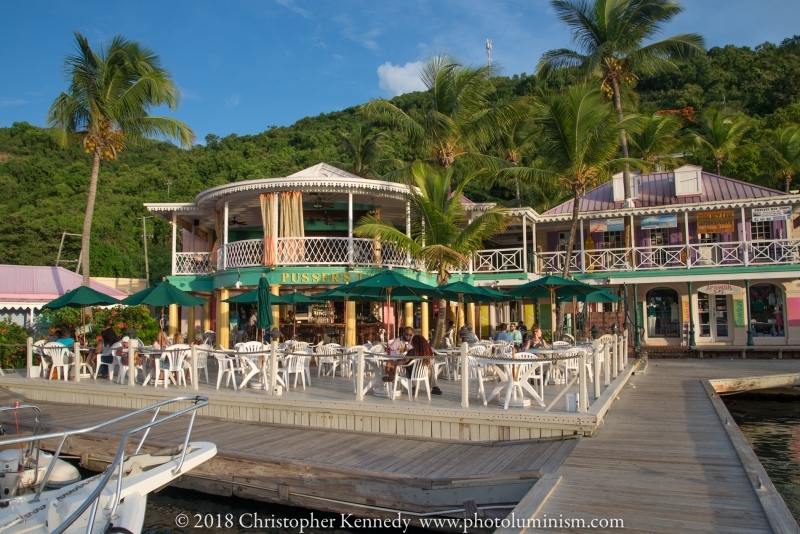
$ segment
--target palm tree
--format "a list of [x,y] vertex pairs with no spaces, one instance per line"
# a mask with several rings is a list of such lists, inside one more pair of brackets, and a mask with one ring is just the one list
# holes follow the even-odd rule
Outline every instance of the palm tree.
[[[613,100],[618,119],[622,121],[621,85],[635,81],[635,72],[649,73],[666,68],[676,68],[671,59],[695,56],[704,52],[704,40],[699,34],[682,34],[652,42],[647,42],[655,37],[664,24],[683,11],[682,6],[673,0],[552,0],[551,4],[560,18],[572,31],[573,40],[581,50],[560,49],[548,51],[542,57],[537,70],[542,73],[554,68],[579,67],[589,76],[601,78],[604,93]],[[624,184],[626,203],[631,202],[632,184],[626,168]],[[626,135],[624,129],[619,132],[623,158],[629,157]],[[626,235],[627,247],[631,236]]]
[[764,153],[773,163],[777,177],[785,188],[786,193],[790,192],[794,176],[800,171],[800,128],[796,125],[791,125],[779,129],[771,133],[768,144],[764,146]]
[[566,93],[550,92],[540,92],[534,118],[542,129],[539,145],[539,152],[543,165],[541,170],[533,170],[531,174],[552,175],[557,179],[563,188],[571,192],[573,197],[572,221],[562,276],[568,277],[577,229],[580,202],[587,189],[593,187],[610,175],[611,166],[616,163],[631,163],[626,159],[615,159],[619,148],[619,131],[626,125],[626,121],[619,122],[610,105],[604,102],[601,90],[584,84],[571,87]]
[[363,178],[377,178],[381,175],[378,169],[386,165],[398,165],[400,161],[393,159],[380,159],[381,152],[387,148],[385,141],[387,137],[386,132],[375,131],[371,127],[358,125],[350,134],[340,134],[341,144],[344,153],[353,163],[332,162],[333,165]]
[[720,174],[723,162],[732,160],[755,147],[743,141],[744,137],[752,129],[752,122],[746,116],[727,114],[715,109],[709,109],[704,112],[699,122],[699,130],[690,132],[687,139],[696,149],[700,155],[704,155],[712,159],[716,167],[716,174]]
[[[504,130],[499,139],[502,153],[506,161],[512,166],[516,167],[520,166],[525,158],[530,158],[535,149],[536,138],[540,133],[533,122],[529,119],[529,113],[525,113],[520,115],[509,125]],[[520,180],[518,176],[512,178],[514,186],[516,190],[516,197],[517,207],[522,205]]]
[[636,128],[627,133],[631,156],[659,167],[663,165],[669,167],[675,164],[676,156],[672,156],[677,150],[681,142],[677,134],[682,128],[681,122],[672,115],[665,115],[658,112],[649,117],[641,118]]
[[82,232],[82,265],[83,285],[90,285],[90,237],[100,164],[103,159],[114,160],[126,145],[133,145],[149,138],[175,139],[188,148],[195,136],[189,127],[176,119],[150,115],[151,109],[166,105],[172,110],[177,108],[180,95],[167,70],[161,66],[160,58],[152,51],[120,36],[114,37],[109,44],[96,52],[91,49],[87,39],[75,31],[75,53],[65,58],[66,74],[70,83],[68,92],[59,94],[48,111],[48,125],[57,128],[60,143],[64,146],[71,140],[81,140],[85,152],[93,157],[86,210]]
[[[413,227],[411,238],[387,220],[368,215],[362,218],[354,230],[355,234],[364,237],[377,237],[382,240],[396,245],[399,249],[409,252],[411,256],[422,263],[429,272],[436,272],[438,285],[447,284],[452,269],[463,269],[479,249],[483,248],[483,242],[505,228],[506,216],[500,208],[496,207],[484,212],[472,221],[468,221],[464,207],[460,201],[464,188],[475,175],[467,176],[453,187],[453,169],[444,169],[416,161],[411,166],[407,183],[409,187],[408,199],[420,223]],[[439,313],[433,343],[435,347],[440,346],[443,338],[446,314]]]
[[[494,169],[508,166],[504,159],[486,155],[481,152],[497,138],[503,127],[519,114],[522,105],[517,101],[495,106],[491,103],[494,89],[490,79],[492,72],[491,67],[465,67],[448,55],[432,57],[422,68],[420,75],[432,98],[425,116],[419,121],[387,100],[374,100],[361,107],[367,116],[404,133],[410,142],[421,148],[426,162],[448,169],[459,159],[469,159],[479,167]],[[386,176],[391,179],[405,176],[410,169],[408,166]]]

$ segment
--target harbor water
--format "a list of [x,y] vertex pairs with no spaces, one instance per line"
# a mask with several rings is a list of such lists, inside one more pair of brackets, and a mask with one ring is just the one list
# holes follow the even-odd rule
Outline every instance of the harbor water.
[[796,520],[800,523],[800,397],[789,398],[785,396],[759,395],[734,395],[723,397],[727,407],[748,441]]

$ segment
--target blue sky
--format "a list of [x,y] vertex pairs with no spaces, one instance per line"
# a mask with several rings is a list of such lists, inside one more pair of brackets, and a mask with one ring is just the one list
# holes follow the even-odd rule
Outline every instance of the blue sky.
[[[63,56],[71,51],[73,29],[85,34],[93,47],[117,34],[142,42],[160,54],[183,93],[183,101],[175,116],[191,125],[201,143],[208,132],[219,135],[259,133],[271,125],[288,125],[306,116],[343,109],[379,97],[387,97],[419,87],[415,68],[432,54],[449,51],[468,63],[484,63],[486,38],[493,39],[493,59],[502,63],[504,74],[532,72],[542,51],[570,45],[569,34],[555,17],[546,0],[366,0],[231,0],[224,2],[177,0],[122,2],[67,2],[34,0],[4,3],[0,25],[0,71],[6,73],[0,83],[0,128],[19,120],[43,126],[46,112],[53,99],[67,87],[63,74]],[[670,24],[665,33],[700,32],[711,46],[728,44],[755,46],[765,41],[775,42],[799,32],[800,4],[797,0],[684,0],[686,10]]]

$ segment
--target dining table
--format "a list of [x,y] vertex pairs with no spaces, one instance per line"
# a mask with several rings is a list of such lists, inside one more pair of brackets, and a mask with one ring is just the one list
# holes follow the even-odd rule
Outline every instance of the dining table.
[[[545,407],[543,396],[532,387],[528,380],[538,373],[543,377],[543,367],[547,362],[530,353],[519,353],[513,358],[502,358],[475,356],[475,361],[485,366],[492,366],[500,380],[499,384],[493,389],[488,398],[484,398],[484,405],[488,405],[496,396],[500,400],[499,393],[505,389],[505,397],[500,403],[505,410],[510,407],[526,407],[531,405],[531,399],[537,402],[541,407]],[[526,397],[526,392],[531,398]]]
[[373,391],[373,395],[377,397],[392,398],[392,392],[395,398],[399,397],[401,392],[392,390],[389,382],[383,382],[382,377],[384,376],[386,363],[391,362],[396,362],[404,360],[405,356],[401,354],[396,355],[376,354],[365,354],[364,357],[365,362],[370,362],[373,366],[374,374],[370,381],[364,385],[361,395],[362,396],[371,390]]

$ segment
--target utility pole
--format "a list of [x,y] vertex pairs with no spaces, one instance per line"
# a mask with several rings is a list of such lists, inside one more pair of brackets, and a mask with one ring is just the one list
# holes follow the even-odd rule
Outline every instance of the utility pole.
[[167,195],[169,199],[170,193],[170,188],[173,183],[173,182],[172,178],[167,178],[165,181],[165,183],[167,187]]
[[486,44],[486,52],[487,54],[488,66],[491,67],[492,60],[491,57],[492,45],[492,41],[489,39],[487,39]]
[[149,288],[149,265],[148,258],[147,239],[154,236],[147,234],[146,225],[146,219],[152,218],[152,216],[148,217],[142,215],[142,236],[144,255],[145,266],[146,276],[146,283]]

